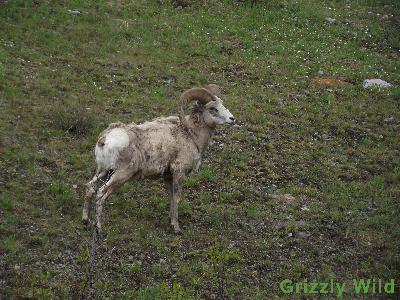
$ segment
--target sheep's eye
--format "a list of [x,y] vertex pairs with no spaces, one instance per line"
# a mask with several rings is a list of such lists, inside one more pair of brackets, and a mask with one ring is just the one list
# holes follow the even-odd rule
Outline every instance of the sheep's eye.
[[213,112],[218,112],[218,109],[214,107],[209,108],[209,110]]

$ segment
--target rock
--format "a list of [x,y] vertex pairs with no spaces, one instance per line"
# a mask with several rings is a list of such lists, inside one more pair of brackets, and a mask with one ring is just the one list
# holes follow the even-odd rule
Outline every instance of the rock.
[[374,87],[383,88],[388,88],[392,86],[393,85],[381,79],[367,79],[363,81],[363,87],[366,88]]
[[295,201],[296,200],[295,197],[290,194],[284,194],[280,195],[274,194],[268,195],[274,200],[276,200],[288,203],[291,203]]
[[77,189],[78,186],[75,184],[71,187],[75,188],[73,189]]
[[303,206],[302,208],[301,206],[301,211],[309,211],[310,210],[307,206]]
[[301,231],[297,233],[297,236],[300,238],[306,238],[310,236],[311,234],[309,232],[305,232]]
[[334,19],[329,17],[324,20],[329,24],[335,24],[336,23],[336,19]]
[[320,76],[324,75],[324,72],[321,70],[320,69],[317,73],[318,76]]
[[319,78],[314,78],[313,80],[317,85],[326,87],[327,86],[332,86],[347,85],[347,86],[351,85],[351,84],[345,81],[339,79],[328,77],[317,77]]
[[[275,224],[276,228],[281,229],[283,229],[287,227],[288,223],[288,221],[280,220],[278,220]],[[307,223],[303,220],[300,220],[295,222],[298,227],[304,227],[306,224]],[[285,219],[291,219],[287,217],[286,217]]]
[[279,221],[276,222],[276,226],[278,229],[282,229],[286,227],[286,224],[287,222],[279,220]]
[[166,79],[168,80],[164,80],[165,84],[167,85],[171,85],[172,84],[174,80],[172,79]]
[[384,119],[384,123],[390,123],[394,121],[394,117],[392,116]]
[[304,220],[300,220],[296,222],[297,226],[302,227],[306,225],[306,222]]
[[292,237],[294,235],[291,233],[292,232],[288,233],[288,237]]
[[78,16],[82,13],[78,10],[74,10],[68,9],[68,12],[74,15]]

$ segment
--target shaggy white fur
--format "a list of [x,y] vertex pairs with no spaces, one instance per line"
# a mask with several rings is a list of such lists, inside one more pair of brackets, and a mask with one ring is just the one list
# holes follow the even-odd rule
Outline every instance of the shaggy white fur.
[[107,135],[103,146],[96,145],[95,151],[96,162],[100,170],[108,170],[115,169],[117,161],[119,157],[120,150],[128,146],[129,144],[129,137],[124,128],[113,128]]

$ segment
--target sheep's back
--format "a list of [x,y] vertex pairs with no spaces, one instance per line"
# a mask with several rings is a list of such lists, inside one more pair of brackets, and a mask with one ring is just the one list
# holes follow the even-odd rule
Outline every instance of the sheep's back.
[[190,138],[180,125],[179,118],[177,117],[168,117],[166,118],[161,118],[148,122],[134,126],[132,129],[135,133],[136,143],[141,148],[143,160],[143,164],[142,168],[144,171],[143,177],[152,176],[165,173],[176,160],[183,160],[182,165],[187,166],[190,170],[193,158],[193,157],[197,157],[196,153],[197,149]]

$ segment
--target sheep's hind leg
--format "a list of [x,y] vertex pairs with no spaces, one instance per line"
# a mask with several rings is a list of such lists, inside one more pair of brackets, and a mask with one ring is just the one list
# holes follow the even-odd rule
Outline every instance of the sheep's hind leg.
[[91,200],[96,191],[95,189],[96,187],[96,183],[100,180],[106,175],[107,175],[107,171],[103,171],[101,172],[97,172],[94,176],[91,181],[90,181],[85,185],[87,186],[85,195],[84,199],[85,201],[84,202],[82,214],[82,221],[84,225],[88,225],[90,223],[89,216],[89,211],[91,203]]
[[119,170],[115,171],[107,182],[98,190],[96,198],[96,226],[99,232],[101,232],[101,219],[103,208],[104,203],[107,198],[118,188],[122,185],[132,177],[133,173],[130,169],[125,169],[123,170]]
[[[164,177],[164,182],[166,186],[168,194],[169,200],[172,201],[173,197],[173,182],[172,178],[166,177]],[[172,215],[171,208],[170,210],[169,216],[171,219]]]
[[180,201],[181,197],[182,183],[183,182],[182,178],[178,177],[179,178],[175,177],[174,178],[172,185],[172,194],[170,206],[170,214],[171,224],[173,228],[175,233],[180,233],[181,231],[179,224],[178,217],[178,205]]

